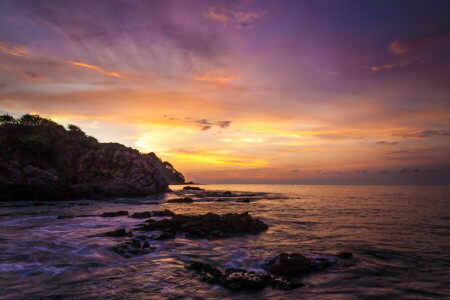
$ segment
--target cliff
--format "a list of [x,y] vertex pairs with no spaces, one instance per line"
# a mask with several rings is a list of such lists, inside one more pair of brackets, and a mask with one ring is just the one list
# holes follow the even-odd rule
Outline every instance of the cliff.
[[62,126],[48,119],[35,115],[26,114],[17,120],[8,115],[0,116],[0,201],[21,200],[56,200],[88,198],[93,199],[103,198],[144,196],[166,191],[169,183],[180,183],[185,181],[183,175],[174,169],[170,163],[163,162],[153,153],[143,154],[136,150],[117,143],[99,143],[95,138],[88,136],[78,127],[74,125],[69,125],[67,130]]

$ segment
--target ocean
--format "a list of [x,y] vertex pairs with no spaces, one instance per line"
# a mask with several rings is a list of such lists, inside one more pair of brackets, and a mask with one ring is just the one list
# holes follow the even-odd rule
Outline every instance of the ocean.
[[[428,186],[328,186],[240,184],[236,185],[201,185],[206,191],[183,191],[181,186],[171,186],[173,192],[145,198],[102,201],[90,200],[51,202],[0,202],[0,299],[426,299],[450,299],[450,187]],[[199,215],[209,212],[220,214],[248,212],[252,217],[261,219],[269,226],[268,230],[258,234],[216,239],[189,238],[182,236],[162,241],[150,240],[152,251],[147,254],[126,258],[111,250],[125,237],[104,237],[97,234],[119,228],[132,229],[144,221],[126,216],[107,218],[99,216],[63,218],[57,216],[100,215],[104,212],[125,210],[130,213],[168,209],[176,213]],[[352,252],[353,258],[340,261],[325,270],[311,273],[301,279],[305,286],[290,290],[283,290],[267,287],[258,291],[233,291],[200,280],[199,276],[186,268],[192,262],[201,261],[221,270],[231,267],[261,272],[267,260],[283,252],[289,253],[296,252],[312,258],[321,257],[334,261],[338,252]],[[194,198],[194,203],[165,203],[166,200],[182,196]],[[218,195],[230,190],[235,197],[221,199]],[[247,198],[248,202],[234,201]]]

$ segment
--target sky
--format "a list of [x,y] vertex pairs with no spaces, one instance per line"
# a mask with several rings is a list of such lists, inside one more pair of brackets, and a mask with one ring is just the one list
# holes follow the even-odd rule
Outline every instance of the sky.
[[29,112],[49,117],[62,124],[75,124],[102,142],[118,142],[145,152],[154,152],[184,174],[187,180],[205,183],[361,184],[450,184],[450,1],[287,1],[135,1],[116,0],[44,1],[2,0],[0,4],[0,112],[18,116]]

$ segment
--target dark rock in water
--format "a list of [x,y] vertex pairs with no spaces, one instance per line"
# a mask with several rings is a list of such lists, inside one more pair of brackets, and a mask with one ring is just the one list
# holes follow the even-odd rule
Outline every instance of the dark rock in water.
[[61,215],[63,216],[58,216],[57,219],[68,219],[75,218],[90,217],[97,217],[100,215],[78,215],[74,216],[68,215]]
[[289,254],[285,253],[281,253],[269,261],[265,267],[269,272],[276,275],[300,277],[313,271],[318,271],[323,269],[332,265],[333,264],[324,258],[314,259],[310,259],[298,253],[293,253]]
[[302,286],[304,285],[299,282],[278,278],[277,278],[270,274],[264,273],[249,272],[243,269],[227,268],[223,274],[219,269],[218,269],[204,263],[199,262],[195,262],[190,265],[187,268],[200,274],[200,279],[205,282],[213,284],[219,284],[225,288],[233,290],[259,290],[269,286],[280,289],[291,289]]
[[70,216],[64,215],[62,216],[58,216],[57,219],[68,219],[75,218],[75,216]]
[[175,213],[167,209],[166,209],[162,211],[155,211],[151,212],[151,216],[154,217],[167,217],[165,216],[170,217],[175,216]]
[[348,259],[353,257],[353,254],[349,252],[342,252],[337,255],[339,257],[337,258],[344,259]]
[[254,219],[247,213],[238,214],[234,213],[219,215],[212,213],[207,213],[207,214],[195,216],[181,215],[176,215],[171,218],[173,219],[165,219],[142,226],[141,229],[146,231],[161,230],[167,231],[176,234],[177,232],[184,233],[192,237],[209,238],[220,238],[238,235],[241,234],[256,234],[268,229],[268,225],[258,219]]
[[183,190],[204,190],[204,189],[197,187],[189,186],[185,186],[184,188],[183,186]]
[[131,218],[150,218],[151,216],[151,212],[145,211],[147,212],[136,212],[131,215]]
[[168,181],[185,182],[182,174],[177,171],[168,162],[163,162],[153,153],[143,154],[136,150],[117,143],[100,143],[94,138],[87,135],[79,128],[73,125],[67,130],[62,126],[48,119],[35,115],[25,115],[11,123],[0,123],[0,190],[0,201],[29,200],[60,200],[89,198],[89,199],[144,196],[165,192],[168,188]]
[[132,236],[132,231],[128,232],[124,229],[117,229],[117,230],[106,232],[99,235],[99,236],[112,237],[117,237]]
[[223,276],[222,272],[219,270],[207,264],[200,262],[195,262],[193,263],[187,267],[188,269],[193,270],[200,274],[202,282],[203,281],[209,283],[215,284],[220,282]]
[[192,198],[186,197],[182,198],[180,198],[172,199],[165,202],[167,203],[192,203],[194,202]]
[[250,198],[239,198],[241,199],[237,199],[236,202],[246,203],[250,203]]
[[102,217],[112,217],[125,216],[129,215],[128,211],[119,211],[115,212],[104,212],[102,215]]
[[223,195],[233,195],[233,193],[229,191],[225,191],[224,193],[223,191]]
[[268,274],[264,273],[247,272],[247,270],[230,268],[225,270],[221,282],[222,286],[228,289],[235,290],[257,290],[262,289],[271,284],[272,280],[272,276]]
[[175,238],[175,235],[172,233],[168,232],[164,232],[154,238],[154,240],[160,240],[171,239]]
[[118,254],[119,254],[124,257],[129,258],[140,255],[144,255],[150,253],[152,249],[150,248],[148,243],[146,242],[142,243],[137,239],[132,239],[132,240],[121,243],[118,245],[113,247],[112,250]]

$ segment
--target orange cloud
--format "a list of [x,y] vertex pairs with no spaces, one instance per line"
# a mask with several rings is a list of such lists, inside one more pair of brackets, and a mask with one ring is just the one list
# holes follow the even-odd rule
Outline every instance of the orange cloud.
[[110,76],[115,77],[122,78],[123,76],[116,72],[112,72],[106,71],[97,66],[87,64],[79,62],[71,61],[67,61],[72,64],[83,67],[95,70],[100,73]]
[[419,48],[424,47],[439,40],[448,39],[450,36],[450,26],[446,25],[432,30],[423,34],[408,38],[394,41],[389,45],[388,50],[396,54],[402,54],[408,52],[413,51]]
[[400,62],[397,62],[389,64],[379,65],[371,67],[371,70],[376,72],[376,71],[392,69],[393,68],[398,68],[415,65],[418,64],[423,64],[430,60],[429,59],[421,58],[417,58],[413,59],[410,59],[404,60]]
[[24,46],[12,46],[5,43],[0,43],[0,50],[11,55],[16,56],[23,56],[28,54],[29,53],[28,49]]
[[195,77],[195,80],[199,81],[203,81],[217,83],[222,83],[231,81],[235,80],[235,77],[233,76],[218,76],[206,75],[202,75],[204,76],[199,76]]

